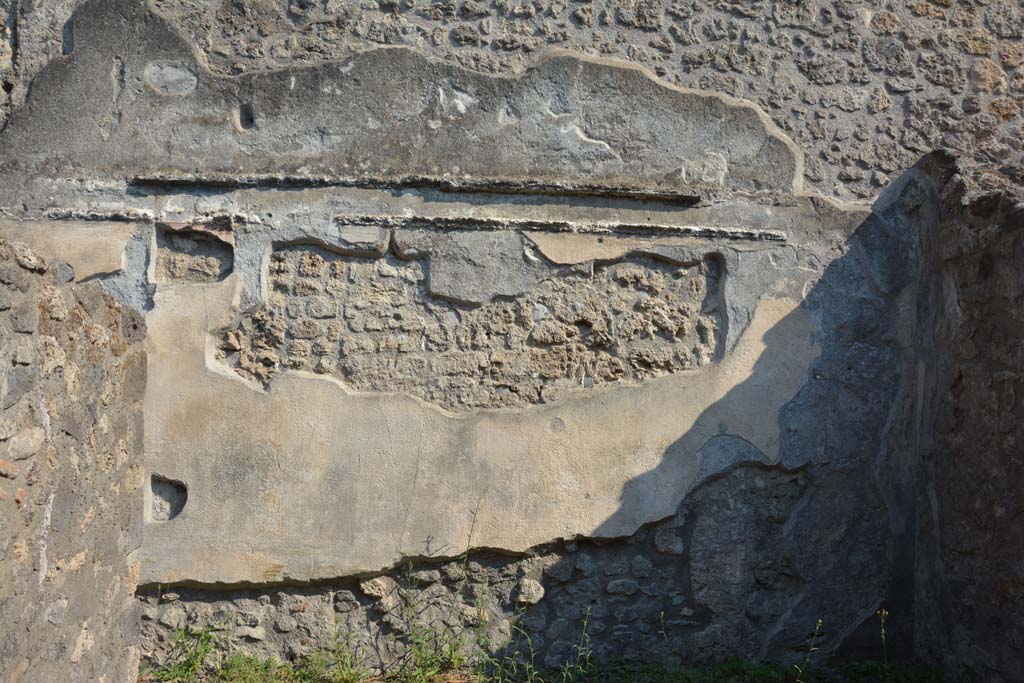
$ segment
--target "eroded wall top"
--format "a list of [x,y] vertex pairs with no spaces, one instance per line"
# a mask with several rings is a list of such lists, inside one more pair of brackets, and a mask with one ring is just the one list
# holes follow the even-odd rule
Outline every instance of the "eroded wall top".
[[[845,199],[873,197],[888,181],[932,148],[949,147],[999,168],[1020,157],[1024,17],[1017,2],[945,2],[922,0],[895,4],[881,0],[758,0],[751,2],[639,2],[634,0],[457,2],[301,3],[279,0],[240,3],[153,1],[150,5],[185,35],[216,74],[232,75],[346,59],[357,52],[383,45],[403,45],[482,73],[507,75],[522,72],[550,47],[645,65],[669,84],[720,92],[757,102],[807,153],[805,176],[809,188]],[[0,30],[0,118],[23,102],[34,77],[46,63],[74,47],[65,23],[80,0],[5,3],[7,23]]]
[[640,70],[569,55],[549,55],[520,75],[504,78],[464,69],[408,49],[371,50],[338,62],[233,77],[213,75],[172,27],[138,0],[88,3],[72,18],[73,52],[52,62],[35,80],[25,104],[14,112],[0,137],[2,170],[10,177],[36,173],[56,177],[177,178],[204,179],[277,176],[350,181],[362,184],[425,182],[429,184],[517,190],[540,187],[633,194],[699,194],[712,190],[793,192],[802,183],[801,154],[757,108],[725,97],[672,88]]

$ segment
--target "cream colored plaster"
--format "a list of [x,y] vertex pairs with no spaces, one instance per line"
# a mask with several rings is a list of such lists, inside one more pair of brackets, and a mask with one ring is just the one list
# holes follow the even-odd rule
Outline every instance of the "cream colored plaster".
[[8,239],[23,242],[48,261],[58,259],[69,264],[74,268],[76,281],[97,275],[115,273],[122,270],[126,245],[133,232],[133,224],[118,222],[99,222],[35,221],[24,223],[12,221],[0,221],[0,233]]
[[[690,248],[702,252],[706,251],[707,241],[698,239],[685,237],[635,237],[597,236],[588,234],[527,231],[523,233],[550,262],[561,265],[573,265],[595,260],[599,261],[604,260],[609,261],[623,258],[631,253],[649,251],[658,248],[675,247]],[[765,247],[758,243],[745,244],[741,242],[730,243],[730,248],[737,250],[753,250]]]
[[734,351],[719,363],[694,372],[668,376],[638,384],[592,389],[571,399],[522,411],[484,411],[459,416],[405,395],[352,392],[335,380],[293,372],[280,373],[266,392],[214,362],[210,335],[236,314],[239,286],[236,275],[218,284],[161,284],[148,320],[149,377],[145,405],[147,462],[152,471],[188,484],[188,504],[175,520],[146,525],[141,557],[143,583],[184,581],[228,583],[318,579],[370,572],[390,566],[406,556],[455,555],[469,547],[485,546],[517,552],[564,536],[620,536],[673,513],[699,472],[698,448],[722,430],[748,440],[773,461],[778,450],[778,410],[797,392],[818,349],[810,341],[811,319],[795,300],[763,300]]

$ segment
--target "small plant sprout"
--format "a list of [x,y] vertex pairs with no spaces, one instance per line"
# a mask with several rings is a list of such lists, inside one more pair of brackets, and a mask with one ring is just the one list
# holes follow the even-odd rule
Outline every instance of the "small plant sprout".
[[880,619],[880,635],[883,657],[883,668],[885,679],[885,683],[887,683],[891,680],[887,647],[886,621],[889,615],[888,609],[882,608],[877,613]]
[[823,626],[823,621],[820,617],[817,621],[815,629],[811,637],[809,646],[807,652],[802,661],[799,665],[793,665],[797,672],[795,683],[807,683],[803,678],[808,671],[813,654],[818,650],[816,643],[821,634]]

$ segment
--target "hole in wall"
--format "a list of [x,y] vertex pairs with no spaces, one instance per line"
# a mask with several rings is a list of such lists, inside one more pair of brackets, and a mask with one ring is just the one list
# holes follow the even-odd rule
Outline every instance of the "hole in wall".
[[74,50],[73,20],[69,19],[64,25],[62,31],[62,55],[71,55]]
[[239,105],[238,112],[238,121],[239,127],[243,130],[252,130],[256,124],[256,117],[254,105],[251,103],[243,103]]
[[233,248],[217,237],[213,228],[208,228],[204,231],[182,229],[178,231],[157,227],[157,243],[156,282],[184,281],[191,282],[214,282],[222,280],[233,270]]
[[180,514],[186,504],[188,496],[187,488],[184,483],[154,474],[151,478],[152,501],[150,515],[150,520],[154,522],[164,522],[172,520]]

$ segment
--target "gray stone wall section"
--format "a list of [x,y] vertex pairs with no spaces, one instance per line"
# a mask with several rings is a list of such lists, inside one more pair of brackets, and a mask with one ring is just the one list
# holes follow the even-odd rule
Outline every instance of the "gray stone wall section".
[[[350,580],[302,589],[268,587],[260,590],[175,589],[170,600],[149,586],[145,589],[144,647],[158,658],[165,656],[174,628],[215,627],[228,644],[266,655],[293,657],[330,642],[336,631],[373,667],[401,666],[412,625],[406,615],[417,613],[450,638],[463,637],[467,648],[532,649],[539,663],[556,668],[571,661],[585,620],[595,657],[700,662],[736,656],[794,661],[803,658],[818,617],[828,624],[817,644],[823,654],[858,650],[878,658],[876,610],[893,605],[894,653],[912,657],[914,567],[916,451],[909,447],[921,426],[915,409],[921,388],[916,371],[928,349],[916,341],[918,328],[932,322],[932,283],[918,275],[930,264],[919,255],[934,241],[939,222],[936,190],[928,175],[913,169],[887,190],[806,292],[803,305],[814,319],[821,349],[799,390],[779,413],[778,460],[773,462],[757,446],[733,435],[712,409],[697,421],[714,420],[719,433],[698,448],[701,462],[708,465],[675,513],[623,539],[570,539],[507,558],[473,551],[464,559],[401,565],[368,581]],[[749,378],[733,387],[718,403],[748,405],[787,354],[794,313],[764,332],[764,348]],[[671,480],[672,467],[691,453],[681,438],[656,467],[625,483],[620,508],[604,525],[629,514],[637,496],[654,482]],[[467,579],[458,572],[462,564],[474,568]],[[798,247],[792,263],[808,260]]]
[[[143,606],[142,647],[157,662],[168,655],[176,629],[211,629],[223,646],[286,661],[338,642],[350,649],[360,664],[373,670],[395,670],[408,661],[413,634],[429,633],[439,651],[452,647],[475,662],[484,654],[519,655],[554,670],[574,661],[584,633],[593,658],[600,660],[646,660],[690,665],[729,657],[798,656],[795,649],[770,642],[760,624],[780,621],[800,590],[784,537],[810,482],[807,474],[749,464],[739,466],[702,487],[671,518],[645,527],[629,538],[614,541],[570,540],[536,548],[524,557],[477,551],[452,560],[416,560],[376,577],[335,581],[313,587],[282,587],[224,590],[147,586],[139,595]],[[736,443],[721,443],[720,448],[738,447]]]
[[951,672],[973,671],[980,681],[1024,682],[1024,573],[1020,560],[1024,553],[1024,539],[1021,534],[1024,476],[1019,445],[1024,435],[1021,402],[1024,373],[1020,331],[1024,318],[1024,280],[1020,279],[1024,250],[1024,195],[1019,187],[1006,192],[986,192],[976,186],[972,173],[948,159],[943,163],[932,162],[930,171],[942,188],[943,220],[936,257],[945,295],[933,328],[937,355],[929,432],[935,435],[924,444],[920,493],[922,511],[917,560],[916,649],[924,657],[943,662]]
[[18,242],[8,242],[0,234],[0,517],[6,522],[0,536],[0,680],[12,683],[49,683],[53,681],[122,683],[133,679],[138,660],[135,588],[140,566],[129,557],[141,538],[142,434],[141,402],[145,383],[145,358],[139,343],[145,328],[140,315],[102,294],[95,286],[73,283],[74,272],[66,263],[48,262]]
[[[283,85],[304,66],[337,79],[355,64],[364,84],[388,67],[419,68],[489,88],[544,62],[540,54],[552,46],[639,63],[667,82],[756,101],[805,154],[804,186],[841,199],[866,199],[888,186],[868,219],[828,256],[795,246],[784,261],[743,261],[757,277],[783,269],[824,269],[802,306],[813,315],[822,353],[779,418],[778,462],[735,435],[713,436],[700,450],[712,473],[698,479],[675,514],[622,539],[556,541],[513,556],[479,552],[306,587],[143,590],[144,649],[159,659],[179,627],[212,627],[231,644],[262,655],[295,657],[342,634],[373,668],[399,665],[416,620],[468,648],[533,648],[543,665],[570,661],[585,619],[597,657],[679,657],[691,662],[731,655],[798,660],[818,616],[827,620],[821,651],[878,656],[876,609],[890,608],[894,649],[1008,681],[1021,680],[1019,489],[1020,253],[1020,200],[988,195],[955,178],[950,161],[938,155],[891,183],[922,152],[945,145],[989,166],[974,169],[976,183],[1001,187],[1020,179],[1024,20],[1017,2],[839,0],[512,2],[285,2],[96,2],[140,15],[147,6],[165,18],[124,42],[136,47],[151,39],[167,59],[93,60],[90,80],[80,78],[83,131],[100,137],[77,158],[93,161],[95,205],[129,213],[135,198],[102,183],[112,171],[131,171],[140,130],[172,135],[155,122],[197,91],[231,143],[220,149],[261,152],[247,169],[255,173],[273,153],[260,140],[287,140],[289,116],[269,118],[257,84]],[[43,295],[41,307],[14,300],[0,315],[9,329],[4,391],[14,426],[1,443],[0,506],[23,523],[5,546],[0,606],[30,631],[3,630],[1,673],[21,682],[67,677],[67,666],[84,680],[97,680],[123,652],[118,629],[136,569],[120,564],[135,538],[108,515],[124,513],[142,481],[140,472],[100,457],[88,488],[78,488],[97,443],[114,456],[136,453],[137,429],[116,402],[82,415],[89,402],[24,403],[38,383],[76,381],[102,400],[108,379],[142,366],[86,347],[106,322],[58,329],[45,277],[68,277],[58,266],[42,275],[30,254],[3,272],[16,297]],[[65,23],[74,1],[0,2],[8,18],[0,40],[0,107],[27,126],[46,124],[23,139],[25,157],[63,139],[67,99],[30,117],[26,97],[40,67],[57,59],[49,84],[88,48]],[[158,242],[158,278],[216,283],[231,267],[225,250],[174,246],[177,239]],[[743,403],[756,397],[764,370],[788,354],[779,329],[769,330],[758,376],[736,387],[728,400]],[[599,170],[604,148],[560,108],[547,112],[585,147],[577,158]],[[681,160],[672,177],[723,185],[716,156]],[[457,119],[470,104],[458,89],[440,90],[428,128]],[[116,323],[85,289],[58,289],[68,309]],[[624,486],[623,501],[635,500],[681,456],[676,443],[661,465]],[[156,518],[172,519],[182,503],[171,488],[152,501]],[[32,374],[61,357],[93,371]],[[118,587],[109,603],[95,605],[97,580]],[[11,189],[0,188],[27,211],[41,201]],[[62,441],[46,469],[41,450],[50,438]],[[233,264],[252,269],[254,249],[242,247]],[[561,58],[561,62],[611,74],[601,63]],[[121,135],[115,158],[95,154]],[[235,166],[215,149],[213,171]],[[0,165],[14,168],[26,159],[7,152]],[[50,479],[73,494],[46,496]],[[753,277],[735,295],[756,298]],[[636,92],[666,94],[644,79]],[[368,48],[394,45],[412,48],[364,54]],[[555,154],[552,177],[560,177],[565,159]],[[305,229],[266,222],[267,231]],[[89,521],[81,535],[61,533]]]
[[[809,188],[845,199],[870,198],[923,154],[941,146],[956,149],[966,156],[999,167],[1022,159],[1020,95],[1024,82],[1024,17],[1017,1],[886,0],[753,0],[749,2],[680,0],[653,2],[630,0],[436,1],[382,0],[378,3],[263,1],[242,3],[156,0],[150,4],[189,39],[216,73],[233,75],[343,59],[375,46],[404,45],[485,74],[520,73],[549,47],[635,62],[675,85],[726,93],[756,102],[806,153],[805,176]],[[46,62],[71,48],[64,25],[77,3],[73,0],[0,1],[7,14],[6,31],[0,31],[0,102],[0,117],[24,100],[32,78]]]

